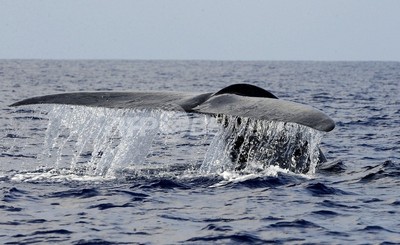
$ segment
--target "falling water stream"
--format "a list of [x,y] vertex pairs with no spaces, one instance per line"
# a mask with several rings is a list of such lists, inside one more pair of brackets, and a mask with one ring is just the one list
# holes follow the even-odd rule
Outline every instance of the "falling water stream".
[[[115,109],[60,105],[49,106],[47,117],[48,123],[43,146],[43,151],[37,158],[43,171],[25,174],[25,178],[37,180],[39,178],[51,178],[56,179],[70,177],[86,179],[91,178],[101,178],[105,179],[166,176],[173,177],[195,176],[234,173],[243,175],[259,173],[271,167],[296,173],[314,174],[318,159],[319,151],[318,147],[322,134],[312,129],[292,123],[268,122],[228,116],[215,117],[178,112],[150,110]],[[178,155],[192,155],[192,161],[180,160]]]

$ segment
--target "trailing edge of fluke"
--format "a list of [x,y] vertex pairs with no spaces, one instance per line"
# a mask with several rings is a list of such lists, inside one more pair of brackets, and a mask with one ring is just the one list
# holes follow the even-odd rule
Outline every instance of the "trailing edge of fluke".
[[201,93],[171,92],[167,91],[163,92],[85,92],[56,94],[30,98],[15,103],[9,106],[18,106],[36,104],[61,104],[124,109],[124,108],[143,109],[158,109],[172,111],[181,111],[213,115],[227,115],[252,118],[259,120],[288,122],[300,124],[321,131],[329,132],[334,129],[335,125],[334,121],[328,116],[321,111],[310,106],[279,99],[274,95],[268,91],[256,86],[248,84],[235,84],[224,88],[215,93]]

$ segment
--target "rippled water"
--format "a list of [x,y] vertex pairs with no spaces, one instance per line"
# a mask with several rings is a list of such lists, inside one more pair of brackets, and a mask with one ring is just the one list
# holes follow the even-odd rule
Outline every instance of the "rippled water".
[[[380,62],[239,62],[195,61],[39,61],[2,60],[0,64],[1,97],[0,134],[0,241],[5,244],[44,243],[53,242],[71,244],[150,244],[257,243],[355,243],[359,244],[400,243],[400,194],[397,189],[400,182],[400,63]],[[261,139],[249,134],[244,127],[236,127],[237,118],[227,118],[227,127],[221,127],[219,120],[202,115],[155,111],[118,110],[51,105],[10,108],[9,104],[28,97],[53,93],[77,91],[99,91],[154,90],[212,92],[231,84],[246,82],[268,89],[280,98],[314,106],[332,117],[337,125],[332,132],[322,134],[302,126],[279,123],[247,121],[243,123],[261,135],[269,135],[269,141],[256,148],[251,148],[251,142]],[[241,146],[250,149],[245,168],[236,169],[230,156],[236,137],[244,137],[250,144]],[[303,161],[293,157],[297,146],[304,145],[305,141],[310,142],[302,153]],[[317,165],[319,148],[324,152],[329,162]]]

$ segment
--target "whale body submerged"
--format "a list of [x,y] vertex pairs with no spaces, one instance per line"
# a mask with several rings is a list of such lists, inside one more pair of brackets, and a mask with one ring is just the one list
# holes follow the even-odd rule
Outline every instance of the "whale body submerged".
[[[56,94],[30,98],[15,103],[10,106],[19,106],[37,104],[53,104],[76,105],[92,107],[101,107],[119,109],[156,109],[170,111],[180,111],[205,114],[217,117],[219,122],[227,129],[228,125],[225,116],[235,117],[234,127],[230,127],[230,133],[236,137],[230,148],[229,156],[237,171],[245,168],[250,155],[254,154],[254,146],[262,148],[268,138],[262,137],[245,136],[250,134],[259,135],[261,132],[256,132],[249,126],[251,122],[264,121],[291,123],[305,126],[319,131],[328,132],[334,129],[335,125],[334,121],[321,111],[310,106],[279,99],[268,91],[253,85],[245,84],[235,84],[224,88],[215,93],[162,92],[84,92]],[[302,173],[307,173],[310,168],[310,156],[304,157],[304,151],[308,146],[308,141],[303,142],[297,142],[296,150],[290,153],[286,160],[276,160],[276,164],[283,168]],[[318,147],[319,154],[318,163],[325,162],[326,158]],[[289,147],[279,139],[281,147]],[[276,154],[280,154],[281,150],[277,150]]]

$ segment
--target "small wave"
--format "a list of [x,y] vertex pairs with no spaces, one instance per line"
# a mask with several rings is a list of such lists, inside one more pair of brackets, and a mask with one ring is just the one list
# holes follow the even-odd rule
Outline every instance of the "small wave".
[[[71,231],[66,229],[50,229],[48,230],[41,230],[33,232],[29,234],[17,234],[11,237],[18,239],[18,244],[25,244],[42,243],[52,243],[56,242],[61,243],[66,241],[70,239],[70,235],[75,233]],[[5,243],[8,244],[17,244],[17,243]]]
[[2,210],[10,212],[19,212],[23,210],[22,208],[12,206],[4,205],[0,205],[0,210]]
[[135,207],[135,205],[133,203],[130,202],[120,205],[115,204],[111,203],[103,203],[90,206],[89,205],[89,209],[94,209],[105,210],[115,208],[122,208],[131,207]]
[[56,230],[51,230],[37,231],[31,234],[31,235],[35,235],[50,234],[59,234],[63,235],[67,234],[71,234],[74,232],[64,229],[58,229]]
[[205,227],[201,229],[204,230],[210,230],[214,231],[225,232],[231,231],[234,229],[230,226],[226,225],[220,225],[210,224]]
[[[88,239],[90,240],[85,239],[81,239],[77,241],[72,244],[81,245],[112,245],[117,243],[101,239]],[[133,244],[130,242],[119,242],[117,244]]]
[[320,228],[322,227],[312,222],[302,219],[296,219],[298,220],[290,221],[282,221],[269,225],[272,228],[279,228],[292,227],[304,229],[309,228]]
[[142,189],[147,188],[166,189],[176,189],[174,188],[181,189],[189,189],[190,187],[182,183],[168,179],[159,179],[161,180],[157,180],[153,181],[149,184],[141,187]]
[[387,178],[392,179],[399,181],[400,181],[400,165],[393,162],[389,160],[388,160],[380,164],[373,166],[368,166],[364,167],[365,170],[362,177],[359,180],[359,182],[365,182],[365,183],[377,181]]
[[206,243],[234,243],[255,244],[265,244],[267,241],[264,240],[255,235],[247,233],[236,233],[238,234],[228,235],[214,235],[202,237],[194,237],[187,240],[185,241],[187,242]]
[[319,204],[322,206],[330,208],[348,209],[359,209],[362,207],[358,206],[355,206],[343,204],[341,202],[328,200],[324,200]]
[[342,173],[344,173],[346,170],[347,169],[343,161],[339,160],[335,160],[337,161],[328,162],[319,164],[317,168],[320,172],[332,174],[336,175]]
[[387,229],[381,226],[373,225],[371,226],[367,226],[362,229],[358,230],[361,231],[369,233],[381,233],[383,231],[392,233],[396,233],[394,231]]
[[19,158],[25,158],[36,159],[37,157],[33,155],[18,154],[2,153],[1,153],[0,157],[4,157]]
[[337,188],[329,187],[324,184],[320,183],[313,183],[307,185],[306,190],[307,190],[314,196],[336,195],[346,195],[350,193],[348,193]]
[[25,196],[27,193],[26,191],[18,189],[14,187],[13,187],[8,190],[9,191],[4,191],[4,196],[2,200],[2,201],[7,202],[12,202],[18,200],[21,196]]
[[81,189],[76,189],[76,188],[59,192],[52,193],[46,196],[49,198],[90,198],[96,196],[97,196],[100,194],[98,190],[94,188],[90,188],[86,189],[87,188]]
[[8,133],[10,134],[6,134],[5,138],[18,139],[25,139],[29,137],[27,137],[21,136],[16,134]]
[[333,217],[339,215],[338,213],[333,211],[327,210],[317,210],[319,211],[314,211],[311,213],[325,217]]

